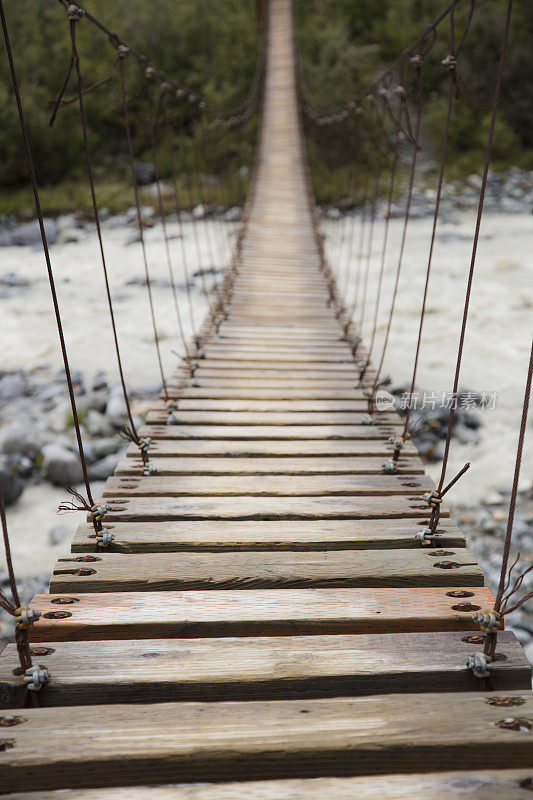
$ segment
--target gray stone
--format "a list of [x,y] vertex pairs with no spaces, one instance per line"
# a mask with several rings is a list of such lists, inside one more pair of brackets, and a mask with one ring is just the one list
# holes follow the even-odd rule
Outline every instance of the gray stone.
[[90,480],[106,480],[115,470],[121,457],[121,454],[116,453],[108,455],[102,459],[94,463],[88,470]]
[[238,222],[241,218],[241,209],[238,207],[232,207],[227,210],[223,215],[223,220],[227,222]]
[[60,486],[72,485],[80,482],[83,476],[79,456],[71,451],[58,444],[52,443],[44,446],[42,451],[43,455],[43,464],[42,468],[44,477],[52,483]]
[[107,418],[103,414],[96,410],[91,408],[88,412],[84,421],[84,426],[90,435],[98,438],[110,436],[113,432],[113,427]]
[[0,451],[6,454],[20,454],[32,457],[40,450],[41,443],[40,438],[36,431],[27,423],[14,421],[0,428]]
[[154,165],[150,162],[134,162],[134,172],[137,183],[142,186],[152,184],[155,179]]
[[108,437],[96,440],[90,444],[96,456],[96,461],[118,451],[122,447],[124,443],[123,439],[119,435],[111,437]]
[[108,385],[106,373],[103,371],[98,371],[95,376],[92,383],[92,387],[91,387],[94,392],[98,392],[108,389]]
[[48,539],[49,543],[53,546],[59,544],[70,536],[71,532],[67,526],[63,525],[57,525],[50,529],[48,533]]
[[20,397],[29,393],[30,389],[29,383],[25,375],[21,373],[12,373],[3,376],[0,380],[0,400],[5,401],[11,400]]
[[[40,245],[42,240],[39,223],[36,219],[32,221],[18,226],[13,232],[13,244],[21,246],[25,246]],[[47,239],[49,245],[54,244],[58,236],[58,227],[54,219],[48,218],[44,218],[44,226]]]
[[121,385],[116,385],[111,389],[106,406],[106,415],[113,425],[121,425],[125,421],[127,414],[126,404],[123,395]]
[[14,503],[22,494],[24,489],[24,485],[22,481],[10,471],[6,464],[2,463],[0,465],[0,479],[2,487],[2,492],[5,506],[8,506]]
[[205,218],[207,211],[206,206],[202,204],[198,204],[194,209],[193,208],[192,215],[194,219],[199,220]]
[[12,272],[8,272],[1,276],[0,277],[0,286],[5,286],[11,288],[19,288],[26,287],[30,285],[30,281]]

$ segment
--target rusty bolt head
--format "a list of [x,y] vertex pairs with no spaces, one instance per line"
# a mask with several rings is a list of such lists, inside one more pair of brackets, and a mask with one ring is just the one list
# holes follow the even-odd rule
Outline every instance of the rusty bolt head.
[[519,718],[512,717],[500,720],[496,723],[496,726],[506,730],[521,731],[528,731],[532,729],[533,725],[530,720],[523,718]]
[[480,606],[473,604],[469,602],[465,602],[463,603],[459,603],[452,606],[452,609],[463,612],[475,611],[480,610]]
[[466,598],[474,596],[474,592],[469,591],[465,590],[453,590],[446,592],[446,595],[450,597],[461,598]]
[[471,644],[482,644],[485,640],[486,636],[479,634],[474,634],[463,637],[462,640],[463,642]]
[[92,562],[101,561],[100,557],[89,555],[84,556],[78,557],[74,559],[77,562]]
[[55,611],[44,614],[44,618],[51,619],[63,619],[71,617],[72,613],[68,611]]
[[0,727],[12,727],[21,724],[26,721],[25,719],[17,716],[11,715],[5,715],[0,718]]
[[485,699],[485,703],[495,706],[507,707],[524,705],[525,701],[525,698],[517,696],[516,697],[510,696],[495,696],[486,698]]
[[96,573],[96,570],[88,568],[81,568],[77,570],[74,574],[81,577],[84,576],[88,576]]
[[33,647],[31,650],[31,656],[44,656],[52,654],[55,652],[55,649],[48,647]]
[[533,777],[529,777],[524,779],[519,782],[519,786],[524,789],[531,791],[533,791]]
[[445,569],[455,569],[460,567],[460,564],[456,562],[445,560],[446,561],[435,562],[433,566],[438,568]]
[[435,550],[437,551],[428,552],[427,555],[432,556],[448,556],[453,555],[456,553],[454,551],[444,550]]
[[61,604],[65,605],[74,604],[80,601],[79,600],[78,598],[68,597],[58,597],[60,598],[55,598],[51,600],[51,603],[56,604]]

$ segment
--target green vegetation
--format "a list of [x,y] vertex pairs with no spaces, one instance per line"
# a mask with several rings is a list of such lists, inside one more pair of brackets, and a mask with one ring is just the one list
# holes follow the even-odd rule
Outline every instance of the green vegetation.
[[[314,103],[320,108],[328,109],[346,102],[347,98],[360,96],[374,78],[420,35],[425,26],[445,8],[447,0],[381,0],[380,4],[368,0],[296,0],[299,45],[305,80]],[[506,0],[490,0],[478,5],[465,45],[459,57],[459,70],[463,84],[461,94],[455,106],[449,146],[448,175],[455,178],[480,171],[485,151],[497,64],[507,4]],[[533,19],[530,2],[515,4],[494,147],[493,168],[501,169],[511,165],[533,168],[533,61],[530,56],[533,36]],[[423,133],[425,146],[436,154],[441,146],[448,88],[448,73],[440,62],[451,50],[449,20],[440,25],[436,42],[424,65],[424,104]],[[315,185],[321,199],[330,200],[343,196],[343,169],[347,161],[346,125],[328,127],[320,130],[308,125],[310,159]],[[470,2],[463,0],[457,7],[456,17],[457,41],[461,37]],[[404,74],[397,74],[396,80],[408,86],[412,68],[407,64]],[[321,159],[329,164],[327,172],[319,167]]]
[[[248,0],[158,0],[156,5],[145,0],[89,0],[81,4],[121,37],[133,49],[145,55],[157,67],[182,84],[203,95],[207,101],[210,119],[243,102],[252,84],[258,52],[258,23],[255,5]],[[71,49],[66,11],[57,0],[28,0],[8,6],[8,22],[44,209],[47,214],[90,207],[90,197],[86,183],[85,162],[77,103],[62,107],[52,129],[48,124],[53,103],[66,74]],[[257,125],[254,119],[230,133],[208,133],[195,105],[182,100],[172,113],[179,174],[186,165],[201,176],[202,195],[207,202],[229,204],[242,193],[233,177],[236,165],[251,168]],[[99,203],[113,211],[133,205],[117,68],[113,79],[86,96],[90,145],[98,183]],[[23,212],[33,207],[15,105],[6,58],[0,58],[0,153],[1,213]],[[85,87],[107,77],[117,52],[105,36],[85,19],[77,23],[77,38]],[[143,95],[144,70],[131,56],[125,62],[136,160],[152,162],[146,101]],[[167,181],[170,177],[170,153],[166,141],[159,146],[160,173]],[[73,97],[77,85],[74,76],[67,87],[66,98]],[[198,188],[193,186],[192,203],[200,201]],[[181,186],[183,202],[188,205],[187,191]]]

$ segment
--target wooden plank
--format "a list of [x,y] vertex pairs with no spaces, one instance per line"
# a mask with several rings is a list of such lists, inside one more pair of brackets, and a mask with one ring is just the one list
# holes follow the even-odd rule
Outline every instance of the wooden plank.
[[226,361],[206,359],[198,362],[198,376],[219,376],[230,377],[254,376],[267,378],[273,376],[283,377],[287,372],[296,377],[313,376],[319,373],[323,377],[334,380],[338,377],[352,379],[358,377],[358,372],[356,364],[352,358],[345,358],[340,361],[319,359],[303,361],[295,361],[289,362],[272,359],[268,361],[259,361],[251,359],[238,361],[237,365],[228,357]]
[[338,425],[334,424],[316,425],[219,425],[166,425],[161,427],[156,425],[144,426],[139,431],[139,436],[149,436],[153,439],[179,439],[183,438],[206,439],[232,439],[236,440],[257,439],[289,439],[294,441],[302,439],[378,439],[386,441],[391,434],[402,432],[404,426],[397,422],[377,425]]
[[407,495],[416,495],[431,491],[434,487],[433,481],[426,475],[411,476],[397,475],[298,475],[255,475],[210,475],[207,481],[205,476],[120,476],[108,478],[103,489],[103,497],[167,496],[167,497],[207,495],[211,496],[266,495],[275,496],[378,495],[382,496],[402,494]]
[[[418,798],[426,800],[528,800],[531,794],[527,787],[531,785],[532,770],[526,768],[518,769],[485,770],[416,774],[405,774],[349,778],[313,778],[230,783],[153,786],[106,788],[105,800],[211,800],[309,800],[412,800]],[[4,800],[102,800],[101,789],[66,790],[8,794]]]
[[[182,641],[152,639],[115,642],[50,643],[52,653],[37,657],[54,678],[39,696],[41,706],[200,700],[205,701],[293,699],[427,691],[429,686],[433,692],[479,691],[479,682],[465,666],[466,659],[475,650],[463,632],[442,632],[381,635],[204,639]],[[494,691],[530,690],[531,668],[517,639],[512,632],[502,632],[498,638],[499,659],[491,669]],[[0,706],[21,708],[24,690],[23,678],[13,675],[19,665],[16,645],[9,645],[0,658]]]
[[[190,439],[183,439],[153,439],[149,449],[150,456],[163,457],[219,457],[238,458],[259,456],[266,457],[293,456],[380,456],[384,458],[390,458],[392,451],[386,440],[356,439],[278,440]],[[403,455],[411,457],[417,455],[417,450],[409,441],[402,450]],[[132,444],[127,451],[127,456],[138,459],[139,449]]]
[[[82,721],[79,707],[25,709],[25,722],[10,733],[13,745],[0,752],[0,767],[4,792],[47,788],[118,785],[146,783],[147,777],[158,782],[201,782],[216,780],[335,776],[418,771],[423,761],[427,770],[478,769],[489,763],[495,768],[525,768],[531,765],[532,732],[500,728],[497,723],[510,713],[487,703],[487,693],[461,693],[437,694],[380,695],[376,697],[247,702],[133,704],[109,706],[103,715],[100,706],[83,706]],[[530,717],[533,712],[533,693],[524,691],[524,705],[511,716]]]
[[[203,637],[386,633],[402,632],[472,630],[472,612],[453,608],[458,605],[456,597],[446,594],[455,588],[431,588],[320,589],[254,590],[229,590],[80,594],[77,602],[67,607],[57,605],[55,595],[35,595],[30,605],[43,614],[30,630],[33,642],[69,640],[164,638],[196,638]],[[469,603],[491,609],[494,598],[488,587],[469,587]]]
[[[252,425],[263,426],[267,425],[292,426],[318,426],[361,425],[362,419],[367,417],[368,413],[366,407],[356,411],[342,412],[328,412],[330,413],[308,411],[304,413],[294,412],[268,412],[214,411],[210,410],[202,411],[189,411],[180,408],[172,414],[181,425]],[[168,414],[165,407],[160,410],[152,410],[147,414],[146,423],[157,425],[166,424]],[[377,424],[399,424],[401,421],[399,415],[379,413],[376,417]]]
[[[131,554],[101,552],[88,564],[80,564],[76,556],[61,557],[55,564],[49,590],[54,593],[105,592],[115,591],[124,592],[216,589],[282,589],[343,587],[482,586],[485,578],[472,554],[464,548],[446,551],[445,558],[442,550],[420,549],[393,550],[366,550],[362,559],[360,551],[283,551],[147,553]],[[454,564],[444,569],[443,564]]]
[[365,401],[361,390],[354,388],[340,389],[335,387],[319,386],[295,386],[284,383],[283,386],[269,387],[262,383],[251,386],[247,383],[238,386],[233,380],[232,385],[207,385],[207,381],[203,381],[201,386],[193,387],[188,381],[180,383],[169,382],[167,386],[169,398],[230,400],[234,399],[267,400],[281,401],[288,400],[297,400],[301,401],[314,400],[324,400],[332,402],[343,401]]
[[[306,414],[310,412],[322,412],[322,416],[334,412],[359,412],[366,413],[367,403],[366,399],[346,400],[302,400],[294,399],[276,400],[268,399],[262,400],[251,397],[247,399],[222,399],[217,397],[205,398],[184,395],[178,402],[178,415],[187,412],[213,411],[228,412],[265,412],[269,414],[278,412]],[[157,401],[151,404],[151,409],[155,411],[166,411],[166,404],[162,401]]]
[[[298,377],[294,373],[285,375],[264,375],[242,372],[236,375],[226,374],[218,376],[206,375],[197,372],[196,380],[202,387],[228,387],[271,388],[283,391],[287,388],[300,389],[327,389],[336,395],[340,392],[355,388],[358,381],[358,375],[334,376],[324,374],[321,370],[314,372],[304,372]],[[169,386],[188,377],[187,373],[183,371],[169,380]],[[370,377],[372,373],[368,371],[365,376]]]
[[[124,522],[106,523],[106,528],[112,531],[115,538],[109,549],[114,552],[132,553],[137,552],[225,551],[244,550],[339,550],[400,549],[420,547],[414,536],[420,525],[420,520],[407,519],[393,520],[384,519],[376,521],[362,520],[299,521],[295,520],[283,524],[278,521],[239,521],[217,520],[194,521]],[[465,547],[464,535],[450,519],[440,520],[438,531],[438,548]],[[83,522],[78,527],[71,546],[71,552],[92,552],[96,550],[93,525]]]
[[[339,457],[309,458],[303,457],[263,458],[259,457],[249,458],[234,458],[230,457],[216,458],[195,458],[190,456],[186,458],[178,457],[168,457],[164,458],[152,457],[151,461],[157,470],[157,476],[184,475],[215,475],[219,474],[230,475],[317,475],[340,474],[361,475],[368,474],[383,475],[383,457]],[[399,460],[398,476],[420,475],[425,471],[419,458],[403,458]],[[119,462],[114,475],[129,475],[138,476],[142,470],[142,463],[139,459],[125,458]]]
[[[242,496],[223,497],[209,496],[167,498],[163,497],[123,498],[106,498],[106,521],[113,521],[201,519],[239,519],[243,520],[262,519],[331,519],[398,518],[407,517],[428,519],[428,506],[420,497],[394,496],[385,497],[365,496],[341,496],[331,495],[320,497],[277,497],[275,503],[270,497]],[[441,516],[448,517],[450,512],[442,503]]]

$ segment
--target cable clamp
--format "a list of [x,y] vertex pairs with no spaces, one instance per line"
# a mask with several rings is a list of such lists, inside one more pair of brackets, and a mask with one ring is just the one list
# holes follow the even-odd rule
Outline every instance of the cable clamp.
[[84,15],[85,17],[85,11],[77,5],[73,3],[70,3],[67,10],[68,19],[75,22],[80,21]]
[[105,504],[101,505],[95,504],[90,509],[90,513],[93,523],[97,524],[101,524],[104,516],[108,512],[108,508]]
[[108,529],[104,528],[102,531],[98,532],[96,537],[96,541],[98,545],[102,547],[106,547],[114,541],[115,537],[113,533]]
[[467,658],[466,663],[467,668],[472,671],[473,675],[478,678],[486,678],[490,676],[490,672],[489,663],[486,655],[482,652],[478,652]]
[[383,471],[387,474],[395,474],[397,471],[397,463],[392,459],[387,459],[382,465]]
[[417,531],[415,535],[415,540],[422,546],[429,546],[433,545],[434,534],[431,528],[427,527]]
[[450,54],[445,57],[441,62],[441,65],[447,68],[448,70],[453,71],[456,69],[458,63],[457,58]]
[[478,624],[483,632],[491,634],[496,632],[500,629],[501,619],[501,614],[493,609],[489,610],[477,611],[472,615],[472,619]]
[[436,489],[426,493],[421,498],[426,501],[429,506],[434,509],[439,507],[440,503],[442,502],[442,498]]
[[37,666],[32,666],[26,670],[23,680],[28,690],[33,691],[40,691],[43,686],[50,681],[50,675],[47,669],[41,668]]
[[31,608],[27,605],[23,605],[15,610],[14,616],[17,627],[21,630],[26,630],[30,628],[33,623],[37,621],[41,617],[41,613]]

